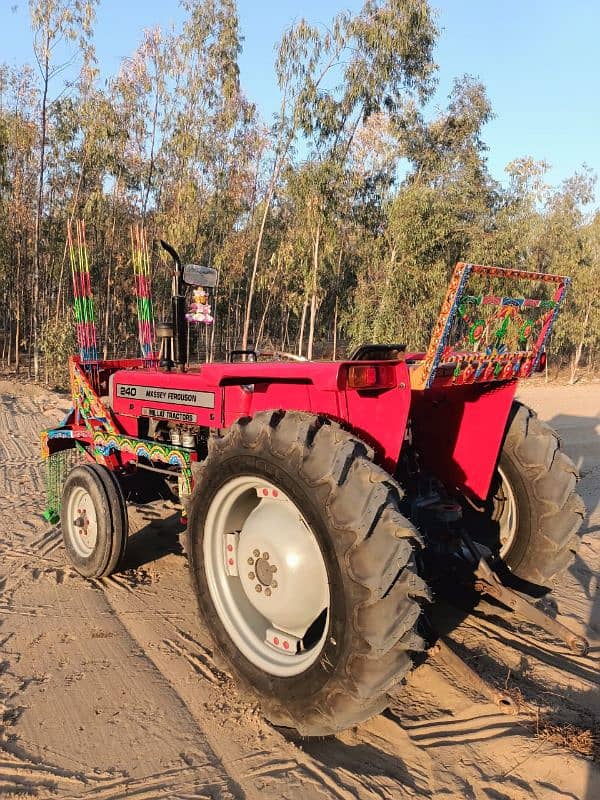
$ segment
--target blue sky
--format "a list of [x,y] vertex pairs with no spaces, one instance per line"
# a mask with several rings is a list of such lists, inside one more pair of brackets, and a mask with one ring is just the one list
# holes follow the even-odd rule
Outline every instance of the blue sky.
[[[443,106],[454,77],[467,73],[478,76],[486,86],[496,117],[485,128],[484,138],[489,147],[488,159],[492,175],[502,181],[506,163],[519,156],[530,156],[550,162],[549,182],[556,184],[586,164],[600,174],[600,69],[598,62],[600,23],[600,1],[588,0],[433,0],[441,30],[435,56],[439,67],[439,88],[433,105]],[[303,15],[313,22],[327,22],[339,9],[359,9],[361,0],[303,0],[238,0],[244,44],[240,65],[242,84],[246,93],[268,119],[279,103],[273,67],[274,47],[283,30]],[[158,25],[165,28],[182,17],[176,0],[100,0],[95,40],[103,76],[116,73],[121,59],[134,49],[143,28]],[[32,60],[28,10],[26,0],[0,0],[0,60],[15,65]]]

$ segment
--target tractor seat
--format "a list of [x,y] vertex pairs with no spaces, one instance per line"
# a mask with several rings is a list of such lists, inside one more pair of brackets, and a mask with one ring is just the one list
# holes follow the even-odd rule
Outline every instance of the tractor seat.
[[401,359],[406,349],[406,345],[398,343],[387,344],[365,343],[355,349],[349,357],[349,360],[394,360]]
[[156,322],[156,336],[161,339],[168,338],[172,338],[174,335],[173,326],[171,322]]

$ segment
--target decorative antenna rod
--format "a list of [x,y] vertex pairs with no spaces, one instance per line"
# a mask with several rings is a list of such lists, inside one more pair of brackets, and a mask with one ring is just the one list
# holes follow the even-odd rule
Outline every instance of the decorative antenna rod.
[[72,220],[68,220],[67,229],[67,238],[73,283],[75,320],[76,320],[76,332],[80,355],[82,362],[94,362],[98,360],[98,352],[94,304],[91,286],[87,248],[85,234],[85,220],[76,220],[75,225],[75,238],[73,234]]
[[136,224],[131,227],[132,260],[135,280],[135,289],[137,301],[138,335],[142,356],[145,362],[152,362],[157,361],[155,325],[151,288],[150,263],[146,232],[144,227]]

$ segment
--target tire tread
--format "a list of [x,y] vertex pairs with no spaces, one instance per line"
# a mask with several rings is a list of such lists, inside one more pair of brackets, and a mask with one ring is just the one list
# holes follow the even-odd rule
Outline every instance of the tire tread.
[[[340,567],[346,574],[345,584],[351,598],[350,639],[344,659],[317,695],[303,703],[283,707],[281,702],[259,697],[265,715],[274,723],[296,728],[302,735],[329,735],[362,721],[386,707],[388,689],[402,680],[411,667],[410,651],[423,651],[426,645],[416,631],[422,603],[429,595],[427,587],[417,571],[415,553],[420,547],[420,536],[414,527],[399,511],[402,489],[391,476],[372,461],[373,451],[355,436],[327,418],[296,411],[268,411],[237,422],[209,447],[209,458],[221,458],[239,441],[248,449],[265,448],[289,469],[297,470],[308,486],[313,487],[325,514]],[[201,484],[194,491],[202,492]]]
[[528,478],[536,504],[537,527],[532,535],[531,545],[519,563],[511,567],[518,576],[532,583],[544,586],[570,566],[574,559],[579,539],[577,533],[583,521],[585,510],[584,504],[576,491],[578,472],[572,460],[562,451],[560,438],[551,427],[539,419],[534,411],[516,400],[513,405],[512,418],[504,446]]

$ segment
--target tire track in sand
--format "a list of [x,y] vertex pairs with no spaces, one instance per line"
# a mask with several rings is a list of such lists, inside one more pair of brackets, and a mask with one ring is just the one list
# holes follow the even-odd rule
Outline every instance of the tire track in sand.
[[1,407],[0,422],[9,434],[0,440],[0,524],[3,534],[0,543],[0,617],[3,657],[0,682],[0,796],[18,795],[109,798],[136,797],[142,800],[169,796],[238,798],[242,795],[207,744],[206,739],[177,697],[116,619],[100,588],[81,579],[62,557],[60,529],[48,526],[41,518],[43,469],[38,456],[39,430],[48,424],[47,410],[31,400],[15,397]]

